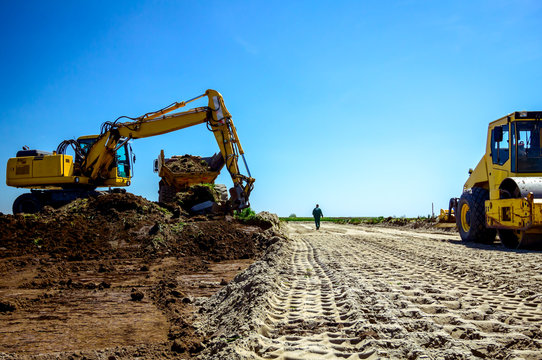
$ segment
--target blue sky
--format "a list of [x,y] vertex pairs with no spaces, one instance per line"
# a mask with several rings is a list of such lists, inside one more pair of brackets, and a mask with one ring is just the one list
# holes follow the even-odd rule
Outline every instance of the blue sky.
[[[535,1],[113,1],[5,1],[0,1],[1,56],[0,61],[1,153],[0,171],[5,172],[6,161],[23,146],[52,151],[63,140],[99,132],[100,125],[121,115],[137,116],[177,101],[189,99],[211,88],[221,92],[237,126],[255,184],[251,202],[256,211],[267,210],[283,215],[308,216],[317,201],[327,216],[413,216],[430,214],[432,202],[436,210],[447,205],[449,197],[459,196],[469,168],[474,167],[484,153],[487,123],[516,110],[541,110],[542,56],[541,2]],[[131,143],[138,159],[130,192],[156,201],[158,177],[152,171],[152,162],[163,148],[167,155],[186,154],[209,156],[218,149],[205,125]],[[26,190],[10,188],[1,184],[0,211],[10,213],[13,200]],[[218,181],[231,185],[225,170]]]

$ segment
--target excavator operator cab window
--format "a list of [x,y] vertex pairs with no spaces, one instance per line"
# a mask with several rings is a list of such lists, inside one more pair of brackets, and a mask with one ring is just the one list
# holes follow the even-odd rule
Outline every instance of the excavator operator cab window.
[[512,142],[514,150],[512,166],[512,172],[525,172],[529,173],[542,172],[541,134],[539,121],[520,121],[514,123],[514,130],[512,134]]
[[129,145],[126,143],[118,149],[116,153],[117,175],[119,177],[129,178],[131,176],[130,169],[130,153],[128,147]]
[[[79,139],[77,140],[84,155],[86,155],[88,151],[88,150],[95,142],[97,138],[87,138],[85,139]],[[80,163],[82,160],[76,153],[76,157],[75,161],[76,163]]]
[[491,151],[493,163],[499,165],[503,165],[509,158],[509,125],[504,125],[495,127],[492,131],[492,151]]

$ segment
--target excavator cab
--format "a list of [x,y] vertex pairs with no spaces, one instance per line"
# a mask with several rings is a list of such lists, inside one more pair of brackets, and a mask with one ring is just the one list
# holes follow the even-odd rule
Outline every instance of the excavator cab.
[[[132,154],[131,147],[126,138],[121,138],[119,142],[120,145],[116,148],[114,160],[109,167],[108,170],[106,183],[110,186],[128,186],[133,173],[132,170],[132,164],[135,158]],[[89,135],[80,137],[76,140],[80,148],[76,152],[75,164],[81,166],[90,148],[92,147],[99,137],[98,135]]]
[[118,149],[116,153],[115,158],[117,177],[126,178],[131,178],[130,150],[127,142]]
[[[88,136],[83,136],[78,138],[77,141],[79,144],[82,154],[85,155],[87,154],[88,150],[95,142],[98,137],[97,135],[92,135]],[[76,158],[75,162],[80,164],[82,162],[83,158],[76,151]]]
[[[99,137],[95,135],[81,137],[76,140],[69,140],[64,147],[53,152],[49,152],[37,150],[26,150],[18,151],[16,157],[8,160],[6,181],[8,185],[31,189],[30,193],[23,194],[16,199],[13,205],[13,213],[34,213],[40,211],[43,206],[47,205],[58,207],[68,203],[78,198],[84,198],[97,193],[93,189],[106,186],[112,187],[129,186],[132,174],[131,166],[133,159],[130,145],[123,137],[116,150],[114,159],[107,171],[103,184],[96,184],[89,180],[82,171],[84,159],[89,150]],[[73,147],[75,156],[65,154],[66,147],[71,144]]]

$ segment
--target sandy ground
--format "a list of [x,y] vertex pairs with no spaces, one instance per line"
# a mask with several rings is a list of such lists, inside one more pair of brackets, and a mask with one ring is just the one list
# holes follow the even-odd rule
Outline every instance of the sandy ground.
[[290,240],[273,245],[264,257],[235,278],[201,307],[198,328],[208,339],[200,359],[470,359],[475,358],[498,359],[542,359],[542,252],[506,249],[499,244],[483,245],[462,243],[458,235],[369,226],[337,225],[324,223],[319,232],[309,223],[289,223]]

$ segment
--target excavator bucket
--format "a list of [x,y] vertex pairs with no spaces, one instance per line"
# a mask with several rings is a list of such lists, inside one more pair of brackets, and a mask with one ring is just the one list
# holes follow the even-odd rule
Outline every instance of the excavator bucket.
[[[192,185],[203,183],[213,183],[218,176],[224,164],[221,154],[215,154],[215,156],[207,158],[192,157],[187,155],[184,157],[180,156],[174,156],[166,160],[162,149],[155,168],[161,178],[168,184],[173,187],[178,191],[185,189]],[[193,167],[194,161],[199,162],[200,160],[203,165],[201,169]],[[188,161],[187,167],[182,167],[182,161],[186,157]],[[178,167],[170,164],[180,160]]]

